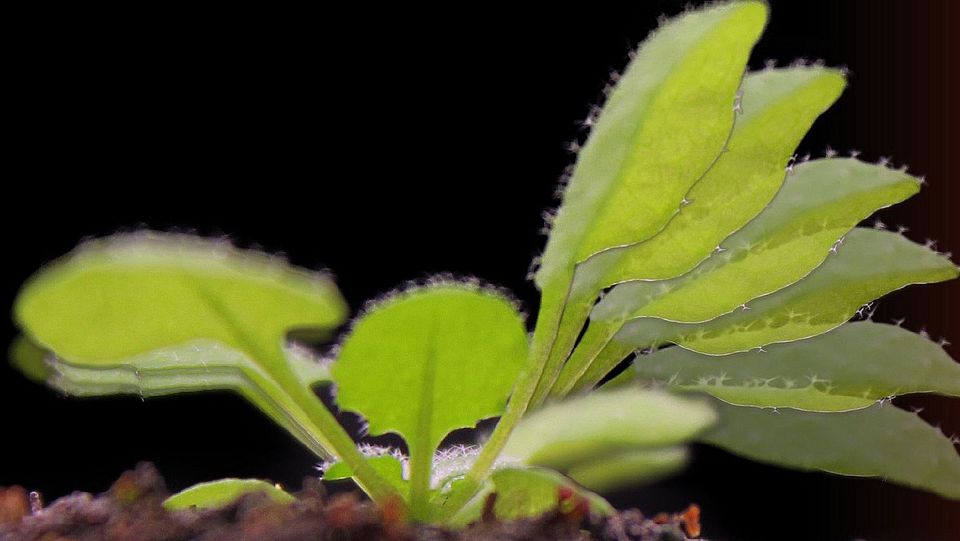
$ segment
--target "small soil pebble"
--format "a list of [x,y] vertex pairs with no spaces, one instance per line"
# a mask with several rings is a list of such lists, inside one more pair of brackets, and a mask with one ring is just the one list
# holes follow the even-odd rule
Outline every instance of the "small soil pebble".
[[220,509],[167,512],[161,504],[169,494],[161,476],[153,466],[145,463],[122,475],[107,492],[97,496],[80,492],[58,499],[47,506],[31,505],[31,496],[21,487],[0,488],[0,541],[380,541],[488,541],[685,541],[699,535],[699,509],[693,506],[678,514],[661,514],[649,519],[636,510],[628,510],[609,517],[593,516],[577,506],[562,506],[539,517],[506,522],[496,521],[488,513],[479,521],[463,529],[450,530],[435,526],[408,524],[397,506],[376,506],[352,494],[327,495],[319,482],[309,477],[294,503],[279,504],[262,495],[250,494]]

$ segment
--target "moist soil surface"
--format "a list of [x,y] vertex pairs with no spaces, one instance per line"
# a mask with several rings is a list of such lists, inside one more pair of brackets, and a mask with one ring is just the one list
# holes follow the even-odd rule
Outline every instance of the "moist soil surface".
[[472,541],[487,540],[510,541],[588,541],[683,541],[699,535],[699,510],[694,506],[676,515],[661,514],[650,518],[633,509],[608,517],[598,517],[586,512],[586,506],[564,500],[568,495],[558,494],[558,508],[536,518],[505,522],[495,520],[486,513],[484,518],[464,529],[449,530],[432,526],[409,524],[395,509],[377,507],[353,494],[337,494],[328,497],[319,481],[308,477],[294,504],[278,504],[259,494],[248,495],[221,509],[168,512],[161,505],[169,494],[161,476],[151,464],[141,464],[135,470],[124,473],[107,492],[100,495],[79,492],[59,499],[44,507],[21,487],[0,488],[0,541],[314,541],[319,540],[356,541]]

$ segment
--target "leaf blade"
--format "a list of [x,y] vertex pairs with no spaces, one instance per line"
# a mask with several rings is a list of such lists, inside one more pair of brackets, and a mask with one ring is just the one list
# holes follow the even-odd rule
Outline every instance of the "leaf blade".
[[220,508],[232,503],[244,495],[259,493],[264,494],[276,503],[285,504],[297,501],[294,497],[277,486],[258,479],[244,479],[228,478],[215,481],[196,484],[167,498],[163,503],[163,507],[169,511],[177,511],[191,509],[204,510]]
[[917,193],[920,185],[915,178],[903,172],[844,158],[833,158],[809,162],[797,168],[793,178],[785,184],[768,209],[723,243],[730,247],[726,252],[714,255],[688,274],[671,280],[654,282],[630,282],[615,287],[594,310],[592,317],[601,320],[632,319],[647,317],[687,323],[705,322],[729,312],[754,299],[774,292],[802,279],[826,260],[832,246],[857,224],[878,209],[897,203]]
[[842,411],[870,406],[879,400],[910,393],[936,393],[960,397],[960,366],[937,344],[919,335],[896,326],[864,321],[846,324],[822,335],[802,341],[771,345],[764,352],[752,351],[717,357],[698,354],[682,348],[670,348],[639,358],[634,364],[637,377],[643,381],[665,382],[672,390],[705,392],[734,405],[798,409],[806,411]]
[[933,283],[953,279],[958,275],[957,268],[944,256],[891,232],[858,228],[848,233],[843,248],[803,280],[777,292],[752,302],[749,310],[741,310],[701,324],[678,324],[652,318],[637,319],[625,324],[614,339],[639,348],[666,342],[670,342],[701,353],[719,355],[746,351],[773,343],[795,341],[822,334],[841,325],[854,315],[860,307],[881,296],[911,284]]
[[545,407],[529,415],[518,425],[504,449],[503,455],[509,459],[518,460],[529,465],[564,469],[597,457],[643,448],[663,447],[683,443],[713,423],[714,415],[705,403],[695,400],[676,400],[681,398],[661,392],[630,387],[579,397]]
[[582,269],[587,276],[592,273],[603,275],[595,290],[627,281],[669,279],[682,275],[704,260],[732,233],[740,229],[761,212],[781,188],[787,174],[786,169],[797,145],[815,121],[840,95],[847,82],[841,72],[833,69],[800,67],[784,69],[772,69],[746,74],[741,89],[745,111],[736,123],[726,149],[701,179],[694,184],[686,196],[689,202],[658,234],[644,242],[606,252],[585,262]]
[[702,437],[704,442],[754,460],[802,470],[816,470],[851,476],[879,477],[901,484],[929,491],[951,499],[960,499],[960,459],[952,443],[937,430],[923,422],[918,416],[890,406],[875,406],[855,411],[836,413],[814,413],[787,409],[779,412],[757,408],[727,405],[719,403],[720,423]]
[[[565,276],[574,264],[607,248],[640,242],[656,233],[675,213],[684,194],[718,156],[733,123],[733,100],[751,49],[766,22],[767,6],[758,2],[736,2],[692,12],[675,19],[648,38],[614,90],[579,157],[551,235],[536,280],[542,289],[557,275]],[[670,149],[685,147],[684,159],[674,159]],[[624,221],[623,215],[636,218]]]

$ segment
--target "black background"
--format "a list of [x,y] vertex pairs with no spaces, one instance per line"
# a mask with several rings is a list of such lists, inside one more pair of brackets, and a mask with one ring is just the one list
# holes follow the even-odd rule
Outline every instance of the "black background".
[[[408,280],[444,271],[477,276],[513,290],[533,314],[537,291],[524,279],[529,261],[542,247],[540,211],[551,206],[555,180],[572,158],[564,144],[584,135],[577,123],[599,99],[610,72],[624,67],[627,52],[653,28],[660,13],[677,14],[683,3],[667,0],[544,10],[471,5],[441,8],[355,6],[307,13],[225,7],[222,11],[44,11],[7,18],[12,38],[6,76],[7,150],[3,222],[5,249],[1,304],[10,307],[19,284],[42,264],[71,249],[80,238],[145,227],[231,236],[238,244],[286,254],[295,265],[332,269],[352,308]],[[947,219],[958,201],[950,182],[957,146],[957,42],[947,30],[960,21],[950,2],[778,2],[751,65],[761,67],[764,59],[818,58],[853,69],[851,88],[810,134],[799,153],[858,148],[868,160],[887,154],[929,177],[932,187],[907,204],[881,214],[887,222],[910,224],[912,238],[939,237],[942,249],[956,248]],[[75,489],[99,491],[138,460],[156,461],[173,489],[224,476],[266,477],[296,488],[315,458],[257,412],[232,395],[183,396],[142,402],[136,397],[78,400],[59,397],[3,366],[0,381],[2,423],[0,485],[19,483],[53,498]],[[692,500],[703,505],[707,534],[718,539],[945,539],[960,523],[960,506],[933,496],[872,481],[782,471],[700,448],[688,473],[634,493],[615,494],[614,503],[652,511],[680,509]],[[907,316],[909,327],[960,340],[951,324],[959,289],[954,283],[900,292],[881,303],[880,319]],[[924,417],[960,432],[958,405],[946,399],[926,398],[901,402],[927,406]],[[11,323],[3,324],[3,343],[15,332]]]

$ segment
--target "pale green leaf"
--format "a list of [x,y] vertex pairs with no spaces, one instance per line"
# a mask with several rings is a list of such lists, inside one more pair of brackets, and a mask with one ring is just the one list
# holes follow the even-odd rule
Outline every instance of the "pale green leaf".
[[277,503],[283,504],[295,502],[295,498],[277,486],[261,480],[253,479],[239,479],[229,478],[215,481],[197,484],[169,497],[162,505],[169,511],[174,511],[192,509],[203,510],[220,508],[232,503],[244,495],[260,493],[264,494]]
[[564,275],[572,265],[608,248],[639,242],[652,236],[674,216],[685,194],[716,158],[728,137],[734,121],[733,103],[751,49],[765,26],[767,10],[762,2],[733,2],[687,13],[666,23],[646,40],[614,89],[581,152],[553,228],[536,282],[542,286],[556,273]]
[[[527,353],[527,337],[522,318],[511,302],[497,293],[457,283],[447,283],[414,289],[381,302],[359,319],[345,341],[332,370],[337,387],[337,403],[341,408],[359,413],[368,420],[370,434],[398,433],[406,440],[410,452],[412,500],[423,500],[429,487],[430,469],[434,451],[445,436],[455,429],[474,426],[480,420],[501,414]],[[414,508],[415,513],[427,510]]]
[[841,411],[869,406],[878,400],[904,394],[928,392],[960,396],[960,367],[941,346],[922,336],[896,326],[865,321],[847,324],[820,336],[796,342],[770,345],[764,352],[750,351],[721,357],[707,356],[676,347],[639,357],[634,364],[637,376],[641,380],[665,383],[672,389],[682,391],[703,391],[731,404],[770,407],[787,407],[811,411]]
[[949,439],[914,414],[889,406],[877,405],[856,411],[833,413],[804,412],[790,409],[774,410],[717,403],[720,422],[702,437],[703,441],[753,460],[804,470],[818,470],[842,475],[874,477],[933,492],[949,498],[960,499],[960,457]]
[[761,212],[779,191],[787,174],[786,169],[796,147],[814,122],[839,96],[845,85],[845,77],[837,70],[821,68],[801,67],[785,69],[771,69],[747,74],[741,87],[743,114],[738,118],[726,149],[714,164],[686,195],[688,203],[657,235],[642,243],[608,251],[588,260],[577,270],[574,291],[593,274],[602,274],[602,278],[591,287],[595,291],[624,281],[669,279],[684,274],[709,256],[731,233],[740,229]]
[[688,451],[682,447],[671,447],[660,449],[643,449],[623,452],[593,460],[589,460],[571,467],[565,474],[585,487],[598,492],[607,492],[661,479],[678,471],[686,465],[688,458]]
[[847,235],[843,244],[826,262],[804,279],[775,293],[750,302],[748,307],[701,324],[679,324],[653,318],[637,319],[626,323],[614,339],[636,347],[646,347],[667,341],[698,352],[717,355],[746,351],[773,343],[794,341],[822,334],[846,322],[865,304],[886,294],[911,284],[933,283],[957,278],[957,269],[948,258],[892,232],[858,228]]
[[580,397],[549,405],[528,415],[515,429],[504,449],[503,456],[531,465],[565,469],[590,460],[632,450],[670,446],[685,442],[713,423],[715,417],[709,406],[702,401],[671,395],[663,392],[630,387]]
[[[659,280],[673,278],[686,273],[709,256],[729,234],[741,228],[762,211],[780,189],[786,175],[786,167],[797,145],[817,117],[837,99],[845,84],[844,76],[837,70],[801,67],[777,70],[767,70],[746,75],[742,87],[744,112],[737,121],[726,150],[686,196],[689,203],[654,237],[644,242],[598,254],[578,266],[548,368],[548,375],[542,383],[537,399],[542,399],[550,385],[556,385],[551,394],[561,397],[568,393],[592,363],[589,352],[581,352],[560,368],[589,314],[600,291],[605,287],[629,280]],[[614,332],[619,324],[609,326]],[[614,291],[623,292],[624,286]]]
[[238,250],[223,242],[185,236],[152,233],[123,235],[87,242],[69,255],[44,269],[23,288],[15,304],[15,319],[38,344],[73,363],[113,365],[133,355],[198,339],[213,340],[247,353],[266,366],[285,365],[280,349],[287,331],[300,327],[328,328],[342,323],[348,311],[335,286],[326,276],[297,269],[261,253]]
[[433,450],[451,430],[475,426],[478,421],[501,413],[520,367],[525,359],[527,340],[523,320],[511,302],[496,293],[451,282],[405,292],[378,304],[359,319],[343,344],[332,370],[337,387],[336,401],[341,408],[360,413],[369,421],[369,434],[377,435],[395,431],[410,443],[422,441]]
[[859,222],[877,210],[904,200],[919,191],[917,179],[903,172],[850,159],[833,158],[813,161],[799,166],[766,211],[721,244],[727,250],[713,256],[686,275],[667,281],[633,282],[616,286],[593,311],[592,319],[609,320],[653,317],[671,321],[696,323],[709,320],[731,311],[755,298],[774,292],[803,278],[827,258],[833,245]]

